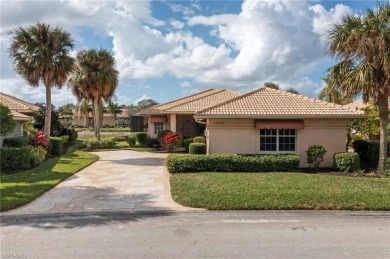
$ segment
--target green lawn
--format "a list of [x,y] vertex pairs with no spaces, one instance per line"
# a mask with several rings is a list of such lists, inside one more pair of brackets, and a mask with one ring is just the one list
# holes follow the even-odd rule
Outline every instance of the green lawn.
[[78,150],[78,146],[83,142],[77,141],[75,145],[70,147],[64,156],[50,159],[44,162],[36,168],[23,172],[7,175],[1,175],[0,184],[1,199],[0,206],[0,211],[4,211],[19,207],[35,199],[65,179],[89,165],[98,160],[98,156],[88,153],[84,151]]
[[249,210],[262,209],[266,210],[321,209],[371,210],[390,210],[390,178],[375,178],[353,177],[296,173],[206,173],[184,173],[171,175],[170,179],[172,196],[175,201],[186,206],[218,210]]

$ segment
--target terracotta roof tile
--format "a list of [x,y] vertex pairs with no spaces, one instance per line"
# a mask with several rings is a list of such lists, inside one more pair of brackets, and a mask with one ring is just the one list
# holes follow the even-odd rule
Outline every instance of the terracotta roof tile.
[[365,117],[364,112],[353,109],[346,108],[340,105],[330,103],[316,99],[279,90],[263,87],[242,95],[211,107],[198,111],[195,115],[200,118],[215,117],[260,117],[292,117],[300,118],[311,117],[330,117],[328,118],[337,117],[350,118],[357,117]]
[[11,110],[23,113],[30,113],[35,112],[40,110],[39,106],[37,106],[14,97],[0,92],[0,103],[4,104],[6,106]]
[[[213,89],[209,89],[204,91],[172,101],[158,105],[152,107],[141,111],[141,114],[154,114],[176,112],[187,112],[192,113],[199,109],[203,109],[210,106],[223,101],[227,100],[228,97],[232,98],[240,94],[233,91],[227,90]],[[202,102],[202,99],[207,97],[210,102],[209,104]],[[225,92],[219,95],[214,94]],[[215,100],[211,97],[215,96]]]

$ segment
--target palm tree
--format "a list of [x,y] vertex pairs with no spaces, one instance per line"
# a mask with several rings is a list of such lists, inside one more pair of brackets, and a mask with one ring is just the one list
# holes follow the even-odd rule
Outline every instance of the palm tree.
[[113,96],[118,83],[118,72],[115,68],[115,60],[111,54],[106,50],[103,49],[99,50],[90,49],[92,50],[81,50],[77,55],[75,68],[69,81],[70,86],[78,99],[82,97],[87,100],[91,100],[93,105],[93,115],[94,119],[95,135],[98,140],[100,140],[100,130],[99,107],[103,99],[105,102],[112,96]]
[[324,81],[326,85],[322,88],[319,94],[318,99],[329,102],[344,105],[352,102],[353,98],[352,97],[348,97],[343,95],[343,90],[336,86],[333,86],[328,78],[323,78],[322,80]]
[[72,70],[74,59],[70,57],[69,52],[73,47],[73,42],[70,33],[64,31],[59,27],[52,28],[49,24],[38,23],[26,28],[20,27],[12,31],[13,36],[11,45],[9,50],[10,56],[13,60],[14,68],[31,86],[38,87],[40,80],[45,85],[46,91],[46,108],[45,127],[46,138],[50,139],[51,111],[51,88],[56,87],[61,88],[65,83]]
[[109,99],[107,107],[109,113],[113,114],[114,116],[115,121],[115,125],[116,127],[117,115],[117,114],[121,114],[122,112],[121,108],[120,110],[120,105],[118,103],[114,103],[112,99],[110,97],[110,101]]
[[77,115],[78,115],[79,118],[81,113],[82,114],[84,115],[84,124],[85,128],[88,128],[89,123],[89,112],[93,111],[92,110],[90,107],[89,102],[81,97],[76,99],[78,100],[78,103],[75,109]]
[[389,110],[390,70],[390,3],[381,4],[379,3],[375,11],[367,10],[365,16],[350,15],[344,16],[341,22],[333,25],[326,35],[327,45],[327,49],[330,55],[340,60],[339,63],[328,69],[328,73],[327,77],[331,86],[339,86],[345,96],[352,97],[362,94],[364,102],[370,101],[378,107],[380,123],[380,141],[379,160],[377,172],[383,175],[386,169],[387,147],[387,129]]

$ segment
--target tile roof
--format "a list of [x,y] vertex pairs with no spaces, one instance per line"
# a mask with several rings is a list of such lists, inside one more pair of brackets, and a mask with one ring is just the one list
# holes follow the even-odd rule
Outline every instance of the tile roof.
[[30,117],[21,113],[11,110],[11,114],[12,114],[14,120],[19,121],[28,121],[28,120]]
[[0,92],[0,103],[1,103],[8,107],[10,110],[15,111],[22,113],[34,113],[38,111],[39,111],[40,107],[24,101],[17,98]]
[[[371,105],[373,104],[369,102],[367,103],[363,103],[365,102],[361,99],[356,101],[355,101],[351,103],[344,105],[344,107],[347,107],[353,109],[360,110],[366,107],[366,106],[371,104]],[[388,100],[389,102],[389,106],[390,104],[390,96]]]
[[246,117],[255,118],[365,118],[364,112],[344,107],[340,105],[319,100],[279,90],[263,87],[224,102],[199,111],[194,115],[198,118],[242,118]]
[[141,111],[141,114],[148,114],[181,113],[193,113],[197,111],[227,100],[236,97],[240,95],[240,93],[229,90],[213,89],[209,89],[199,93],[188,96],[169,102],[154,106],[148,109]]

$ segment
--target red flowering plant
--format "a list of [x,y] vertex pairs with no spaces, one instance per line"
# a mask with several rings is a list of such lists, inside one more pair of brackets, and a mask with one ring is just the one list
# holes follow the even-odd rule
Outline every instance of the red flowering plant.
[[47,148],[48,145],[47,140],[45,134],[46,133],[42,130],[39,130],[35,136],[34,139],[34,146],[41,146],[45,148]]
[[167,133],[162,139],[161,144],[162,148],[170,152],[181,147],[182,137],[183,136],[179,133]]

